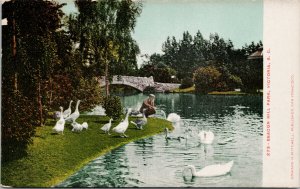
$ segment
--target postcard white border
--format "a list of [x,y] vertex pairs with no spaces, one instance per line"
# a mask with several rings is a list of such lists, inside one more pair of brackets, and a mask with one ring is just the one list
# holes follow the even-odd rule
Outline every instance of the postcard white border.
[[290,0],[286,1],[280,0],[264,0],[264,32],[263,36],[264,52],[264,118],[263,157],[263,187],[299,187],[299,114],[299,88],[300,84],[299,80],[300,68],[300,0]]

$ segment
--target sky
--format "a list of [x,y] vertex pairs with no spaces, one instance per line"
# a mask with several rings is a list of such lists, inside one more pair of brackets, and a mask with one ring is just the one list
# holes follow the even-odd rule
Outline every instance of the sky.
[[[253,42],[251,41],[257,42],[262,39],[263,33],[263,0],[142,0],[143,6],[141,15],[138,17],[136,26],[132,36],[137,42],[140,48],[142,54],[162,53],[162,45],[168,36],[174,36],[178,39],[182,39],[182,35],[184,31],[189,31],[190,35],[195,35],[198,30],[203,34],[204,38],[208,39],[210,33],[217,33],[226,40],[230,39],[233,43],[235,48],[240,48],[246,44]],[[62,9],[68,14],[76,10],[76,9],[72,0],[59,0],[59,2],[65,2],[68,4]],[[138,58],[139,64],[142,62],[141,58]]]

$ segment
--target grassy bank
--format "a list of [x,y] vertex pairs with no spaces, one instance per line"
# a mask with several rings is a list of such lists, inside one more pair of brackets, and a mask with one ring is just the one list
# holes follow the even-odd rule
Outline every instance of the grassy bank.
[[[220,92],[218,91],[214,91],[207,94],[212,95],[245,95],[248,94],[243,92],[237,91],[224,91]],[[171,91],[169,92],[176,93],[195,93],[195,87],[193,87],[195,86],[183,89],[178,88]]]
[[[1,174],[2,184],[17,187],[47,187],[55,185],[59,183],[67,178],[89,162],[99,156],[117,147],[135,140],[156,134],[162,132],[166,126],[170,129],[174,129],[169,121],[153,118],[148,118],[148,123],[143,130],[136,130],[134,126],[130,124],[126,134],[130,137],[126,138],[121,138],[116,134],[106,135],[100,130],[101,126],[108,122],[108,117],[92,116],[82,116],[77,120],[80,124],[85,121],[88,122],[89,126],[88,130],[77,133],[71,132],[71,126],[67,125],[63,135],[52,134],[52,128],[55,124],[55,121],[48,121],[47,126],[37,128],[36,135],[33,140],[33,144],[28,148],[28,156],[18,160],[3,164],[2,163]],[[119,123],[113,122],[113,127]]]
[[195,87],[193,86],[188,88],[182,89],[178,88],[171,91],[169,92],[178,93],[194,93],[195,91]]

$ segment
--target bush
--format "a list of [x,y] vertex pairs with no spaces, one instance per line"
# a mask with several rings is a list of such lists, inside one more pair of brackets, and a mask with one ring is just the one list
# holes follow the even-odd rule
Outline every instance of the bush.
[[149,94],[150,93],[155,93],[156,91],[155,92],[155,87],[153,86],[148,86],[144,89],[143,93]]
[[187,78],[182,79],[181,84],[179,88],[182,89],[188,88],[193,86],[194,85],[193,80],[193,79],[189,77],[185,77]]
[[216,90],[220,81],[220,78],[221,74],[215,67],[211,66],[206,66],[208,67],[201,67],[197,69],[194,73],[194,77],[195,89],[196,93],[201,93],[206,94],[209,92]]
[[96,106],[103,103],[103,97],[101,94],[101,88],[99,84],[96,79],[90,79],[90,80],[81,78],[83,79],[80,79],[80,82],[76,89],[74,91],[73,97],[73,101],[75,101],[75,105],[77,100],[81,100],[82,101],[80,104],[80,111],[86,111],[90,110]]
[[3,93],[2,96],[3,100],[2,101],[2,119],[1,123],[2,127],[2,161],[10,161],[21,157],[27,154],[26,151],[28,144],[30,144],[35,133],[35,127],[38,123],[37,112],[37,107],[32,101],[32,100],[27,98],[19,93],[15,93],[10,95],[7,93]]
[[122,114],[122,107],[120,98],[116,96],[107,96],[109,97],[105,97],[103,106],[105,110],[106,115],[111,118],[116,119],[120,118]]
[[243,85],[241,78],[235,75],[230,75],[227,80],[227,83],[229,90],[234,90],[236,88],[241,88]]

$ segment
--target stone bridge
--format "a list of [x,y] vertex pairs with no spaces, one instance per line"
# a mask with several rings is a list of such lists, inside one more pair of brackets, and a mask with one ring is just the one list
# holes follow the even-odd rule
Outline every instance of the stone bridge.
[[[179,87],[180,85],[181,84],[169,83],[164,83],[154,82],[154,80],[152,76],[150,77],[141,77],[129,76],[125,76],[115,75],[112,80],[110,84],[111,85],[125,85],[130,86],[142,92],[144,91],[146,87],[154,87],[155,91],[158,92],[163,92],[175,89]],[[100,84],[101,88],[103,86],[105,86],[105,77],[101,77]]]

